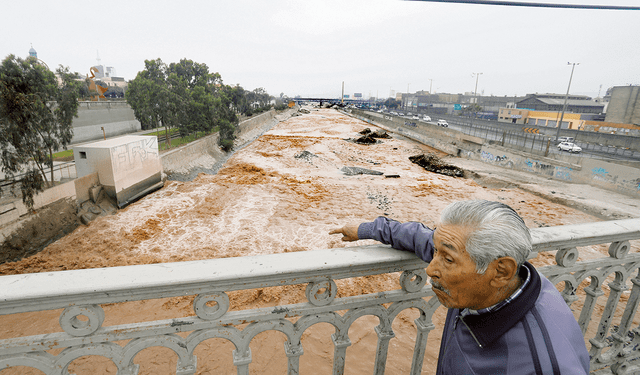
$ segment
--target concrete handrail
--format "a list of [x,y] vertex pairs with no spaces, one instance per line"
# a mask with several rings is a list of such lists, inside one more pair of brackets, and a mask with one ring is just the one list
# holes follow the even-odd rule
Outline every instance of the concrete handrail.
[[[248,374],[251,355],[249,344],[254,336],[261,332],[276,329],[286,334],[285,348],[290,374],[298,373],[299,358],[303,352],[300,338],[307,328],[318,322],[327,322],[335,326],[334,373],[343,371],[346,349],[350,344],[348,333],[351,323],[363,315],[376,315],[381,323],[375,328],[378,338],[375,373],[383,373],[389,342],[393,335],[391,324],[399,312],[408,308],[418,308],[422,313],[416,321],[417,334],[411,373],[421,374],[428,333],[434,328],[431,318],[439,304],[426,280],[425,263],[412,253],[395,250],[383,244],[312,251],[170,263],[4,276],[0,276],[0,315],[64,308],[59,321],[64,332],[0,340],[0,368],[21,365],[36,367],[48,374],[61,374],[68,364],[91,349],[91,354],[110,357],[118,368],[118,374],[136,374],[137,368],[132,360],[138,352],[153,345],[172,348],[179,356],[176,374],[194,374],[198,368],[194,348],[206,338],[222,337],[235,343],[234,362],[239,374]],[[640,300],[640,253],[629,254],[630,241],[640,239],[640,219],[623,220],[531,229],[535,251],[557,250],[557,264],[539,268],[554,284],[566,283],[562,295],[569,306],[580,298],[584,299],[578,322],[590,343],[591,371],[620,373],[640,370],[635,362],[640,356],[634,348],[640,341],[640,331],[630,328]],[[104,315],[101,304],[196,294],[193,306],[196,316],[103,327]],[[305,303],[230,312],[227,292],[231,291],[307,283]],[[401,271],[400,289],[350,297],[336,298],[337,288],[335,280]],[[611,242],[608,257],[578,262],[578,246],[598,245]],[[615,329],[610,322],[619,304],[625,308],[619,324]],[[598,298],[604,295],[603,287],[609,290],[603,313],[594,309]],[[576,293],[581,283],[590,277],[591,283],[579,297]],[[587,333],[591,322],[599,318],[597,333]],[[630,296],[622,299],[628,279],[633,285]],[[53,356],[46,350],[66,348],[59,356]],[[243,331],[233,326],[247,323],[253,323]],[[131,340],[123,347],[113,343],[121,340]],[[82,323],[75,318],[82,314],[89,319]],[[185,339],[175,332],[191,332]],[[285,318],[299,317],[295,325]],[[217,303],[215,310],[206,304],[212,301]],[[340,316],[336,311],[348,311]]]

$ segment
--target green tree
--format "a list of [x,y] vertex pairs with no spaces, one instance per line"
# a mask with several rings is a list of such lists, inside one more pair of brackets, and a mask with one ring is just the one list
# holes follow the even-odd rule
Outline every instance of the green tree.
[[232,99],[233,94],[237,93],[237,87],[223,86],[216,98],[215,102],[216,120],[216,125],[219,129],[219,144],[225,151],[229,151],[233,146],[236,131],[239,120],[234,108],[235,106]]
[[[77,73],[71,73],[67,67],[60,66],[56,71],[57,76],[33,58],[22,59],[10,54],[4,59],[0,68],[0,149],[2,153],[2,170],[8,178],[13,178],[21,172],[26,171],[19,179],[23,202],[29,207],[33,207],[33,197],[47,185],[53,186],[53,153],[60,149],[66,149],[73,136],[72,120],[77,114],[79,93],[82,82],[76,81]],[[45,166],[50,168],[50,180],[46,177]]]
[[130,82],[125,96],[128,103],[134,111],[134,114],[139,121],[150,126],[157,126],[161,123],[165,128],[165,134],[167,143],[170,147],[170,134],[169,130],[177,124],[179,104],[174,92],[169,89],[168,80],[168,69],[161,59],[154,60],[145,60],[145,69],[137,74],[136,78]]
[[392,98],[388,98],[384,103],[385,106],[390,109],[397,109],[400,105],[401,103],[398,101]]

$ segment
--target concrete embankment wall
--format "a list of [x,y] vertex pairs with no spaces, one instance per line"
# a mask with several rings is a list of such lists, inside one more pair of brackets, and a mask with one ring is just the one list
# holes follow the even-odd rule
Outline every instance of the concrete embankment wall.
[[109,137],[136,132],[141,130],[141,123],[135,118],[134,113],[130,106],[125,101],[105,101],[97,102],[85,101],[79,103],[78,113],[78,117],[73,119],[74,135],[71,144],[103,139],[103,128],[107,137]]
[[[34,204],[33,209],[37,211],[55,202],[65,199],[72,201],[83,202],[89,199],[89,188],[99,184],[97,172],[92,174],[67,182],[45,190],[34,197]],[[20,199],[0,206],[0,244],[4,242],[11,234],[24,225],[24,220],[20,220],[30,212]]]
[[[160,155],[164,173],[170,176],[177,174],[182,175],[188,174],[190,170],[199,169],[206,170],[225,158],[227,154],[221,150],[218,144],[219,134],[215,133],[175,149],[169,150]],[[238,131],[235,145],[243,144],[250,140],[255,138],[261,134],[266,130],[279,121],[275,119],[276,111],[272,110],[241,122],[238,126]]]
[[640,168],[604,160],[585,157],[564,155],[557,158],[545,157],[486,143],[483,139],[466,135],[451,129],[416,121],[416,126],[406,125],[406,120],[400,117],[353,109],[346,112],[360,119],[392,132],[398,133],[449,154],[479,160],[506,168],[525,171],[561,180],[592,185],[636,197],[640,198]]

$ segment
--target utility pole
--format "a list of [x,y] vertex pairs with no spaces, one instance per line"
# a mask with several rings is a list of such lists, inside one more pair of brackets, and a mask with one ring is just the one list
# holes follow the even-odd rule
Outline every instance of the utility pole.
[[581,63],[574,63],[568,62],[568,65],[572,65],[572,68],[569,82],[561,114],[560,119],[557,125],[556,141],[558,140],[563,119],[565,111],[566,111],[568,96],[569,92],[575,65],[579,65]]
[[472,74],[476,76],[476,83],[474,93],[474,97],[477,104],[477,99],[476,94],[477,96],[477,90],[479,75],[484,74],[482,73],[474,73]]
[[341,100],[341,104],[344,104],[344,81],[342,81],[342,91]]
[[433,79],[429,79],[430,81],[430,87],[429,94],[432,94],[432,83]]
[[[481,73],[474,73],[476,76],[476,83],[474,93],[474,101],[475,106],[478,106],[477,94],[477,90],[479,75],[484,74],[480,72]],[[477,110],[475,110],[474,113],[475,113],[474,117],[477,118]]]

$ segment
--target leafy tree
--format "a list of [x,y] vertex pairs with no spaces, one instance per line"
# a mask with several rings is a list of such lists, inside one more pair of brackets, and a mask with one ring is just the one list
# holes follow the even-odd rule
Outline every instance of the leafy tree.
[[[67,67],[60,66],[56,71],[57,76],[33,58],[22,59],[10,54],[4,59],[0,68],[0,149],[2,153],[2,171],[10,178],[14,178],[19,172],[26,171],[19,180],[24,202],[29,208],[33,207],[33,196],[44,189],[45,185],[53,186],[53,161],[52,154],[61,148],[66,149],[73,136],[72,119],[77,116],[79,92],[82,82],[76,81],[77,73],[71,73]],[[45,166],[49,166],[51,174],[48,181],[45,171]]]
[[401,102],[396,100],[392,98],[388,98],[384,103],[385,106],[390,109],[397,109],[401,104]]
[[472,115],[477,112],[482,111],[482,107],[476,103],[474,103],[467,106],[463,107],[461,111],[461,115],[471,116]]
[[177,124],[178,117],[177,113],[180,106],[179,100],[175,97],[175,93],[170,91],[167,79],[168,75],[167,67],[160,58],[155,60],[145,60],[145,69],[137,74],[136,78],[130,82],[126,95],[126,100],[132,108],[137,119],[143,124],[150,126],[157,126],[160,122],[165,128],[165,132],[167,143],[170,146],[170,136],[169,129]]
[[223,85],[215,102],[215,106],[217,118],[216,124],[219,129],[219,144],[225,151],[229,151],[233,147],[233,143],[235,139],[235,134],[237,129],[237,125],[239,121],[233,105],[232,94],[238,92],[232,87]]

